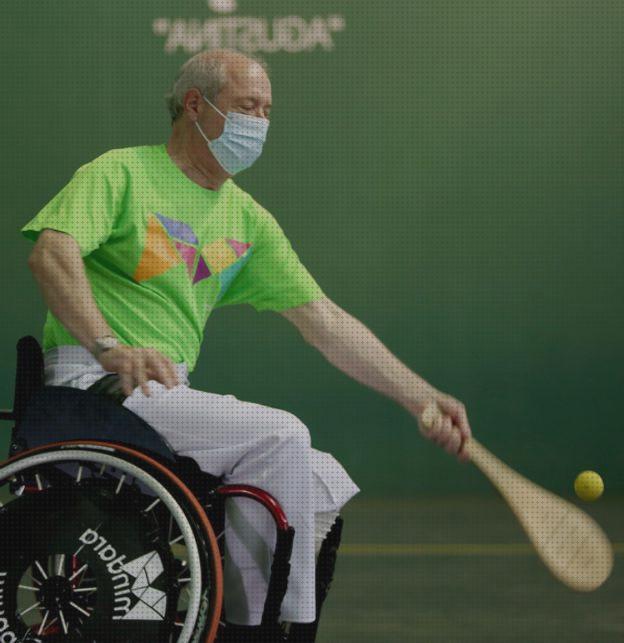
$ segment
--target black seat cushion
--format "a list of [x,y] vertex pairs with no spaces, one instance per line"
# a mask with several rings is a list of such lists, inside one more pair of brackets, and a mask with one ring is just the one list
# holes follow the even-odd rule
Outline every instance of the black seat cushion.
[[74,387],[58,386],[43,386],[31,396],[15,429],[13,442],[18,445],[18,449],[32,448],[54,442],[81,439],[90,439],[114,442],[132,447],[161,457],[170,462],[176,462],[176,455],[160,434],[141,418],[130,410],[104,395]]

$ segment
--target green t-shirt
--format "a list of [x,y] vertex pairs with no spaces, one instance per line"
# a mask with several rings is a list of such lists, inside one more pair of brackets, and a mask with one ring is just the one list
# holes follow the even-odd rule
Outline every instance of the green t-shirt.
[[[164,143],[110,150],[79,168],[70,181],[20,232],[33,242],[43,228],[50,228],[70,234],[78,243],[96,303],[120,341],[132,346],[156,348],[176,362],[185,362],[191,373],[198,358],[205,324],[212,310],[226,305],[246,303],[258,310],[282,311],[324,297],[323,291],[303,265],[274,217],[229,178],[217,191],[203,188],[188,178],[169,156]],[[79,343],[49,310],[43,332],[43,350],[60,345]]]

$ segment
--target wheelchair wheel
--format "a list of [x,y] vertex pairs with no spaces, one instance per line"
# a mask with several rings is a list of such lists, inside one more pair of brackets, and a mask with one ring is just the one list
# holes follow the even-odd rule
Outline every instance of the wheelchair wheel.
[[191,492],[169,469],[142,453],[123,446],[91,441],[61,443],[27,451],[0,465],[0,492],[4,503],[0,510],[0,641],[46,642],[85,641],[96,643],[211,643],[215,639],[222,603],[221,560],[216,538],[203,510]]

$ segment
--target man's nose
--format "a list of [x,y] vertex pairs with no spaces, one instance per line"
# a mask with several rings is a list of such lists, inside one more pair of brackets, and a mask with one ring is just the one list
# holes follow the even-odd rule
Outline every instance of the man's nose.
[[261,107],[257,107],[254,112],[254,115],[263,118],[268,119],[269,117],[269,112],[265,109]]

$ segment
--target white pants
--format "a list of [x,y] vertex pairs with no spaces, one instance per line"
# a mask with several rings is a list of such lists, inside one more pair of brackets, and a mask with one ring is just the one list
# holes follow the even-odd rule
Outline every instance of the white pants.
[[[259,487],[273,495],[281,505],[295,531],[288,588],[282,605],[281,620],[305,623],[315,620],[315,525],[326,512],[337,512],[360,490],[332,454],[312,449],[309,430],[296,416],[286,411],[240,400],[234,396],[204,392],[190,387],[186,363],[176,365],[179,385],[171,389],[153,379],[149,381],[150,397],[137,386],[123,404],[143,419],[165,438],[176,453],[194,458],[202,470],[219,477],[227,484],[247,484]],[[224,591],[225,610],[229,621],[240,625],[256,625],[260,623],[267,590],[275,538],[275,527],[270,514],[256,502],[244,497],[226,500]],[[45,384],[70,386],[85,389],[107,373],[89,352],[80,345],[65,345],[44,352]]]

